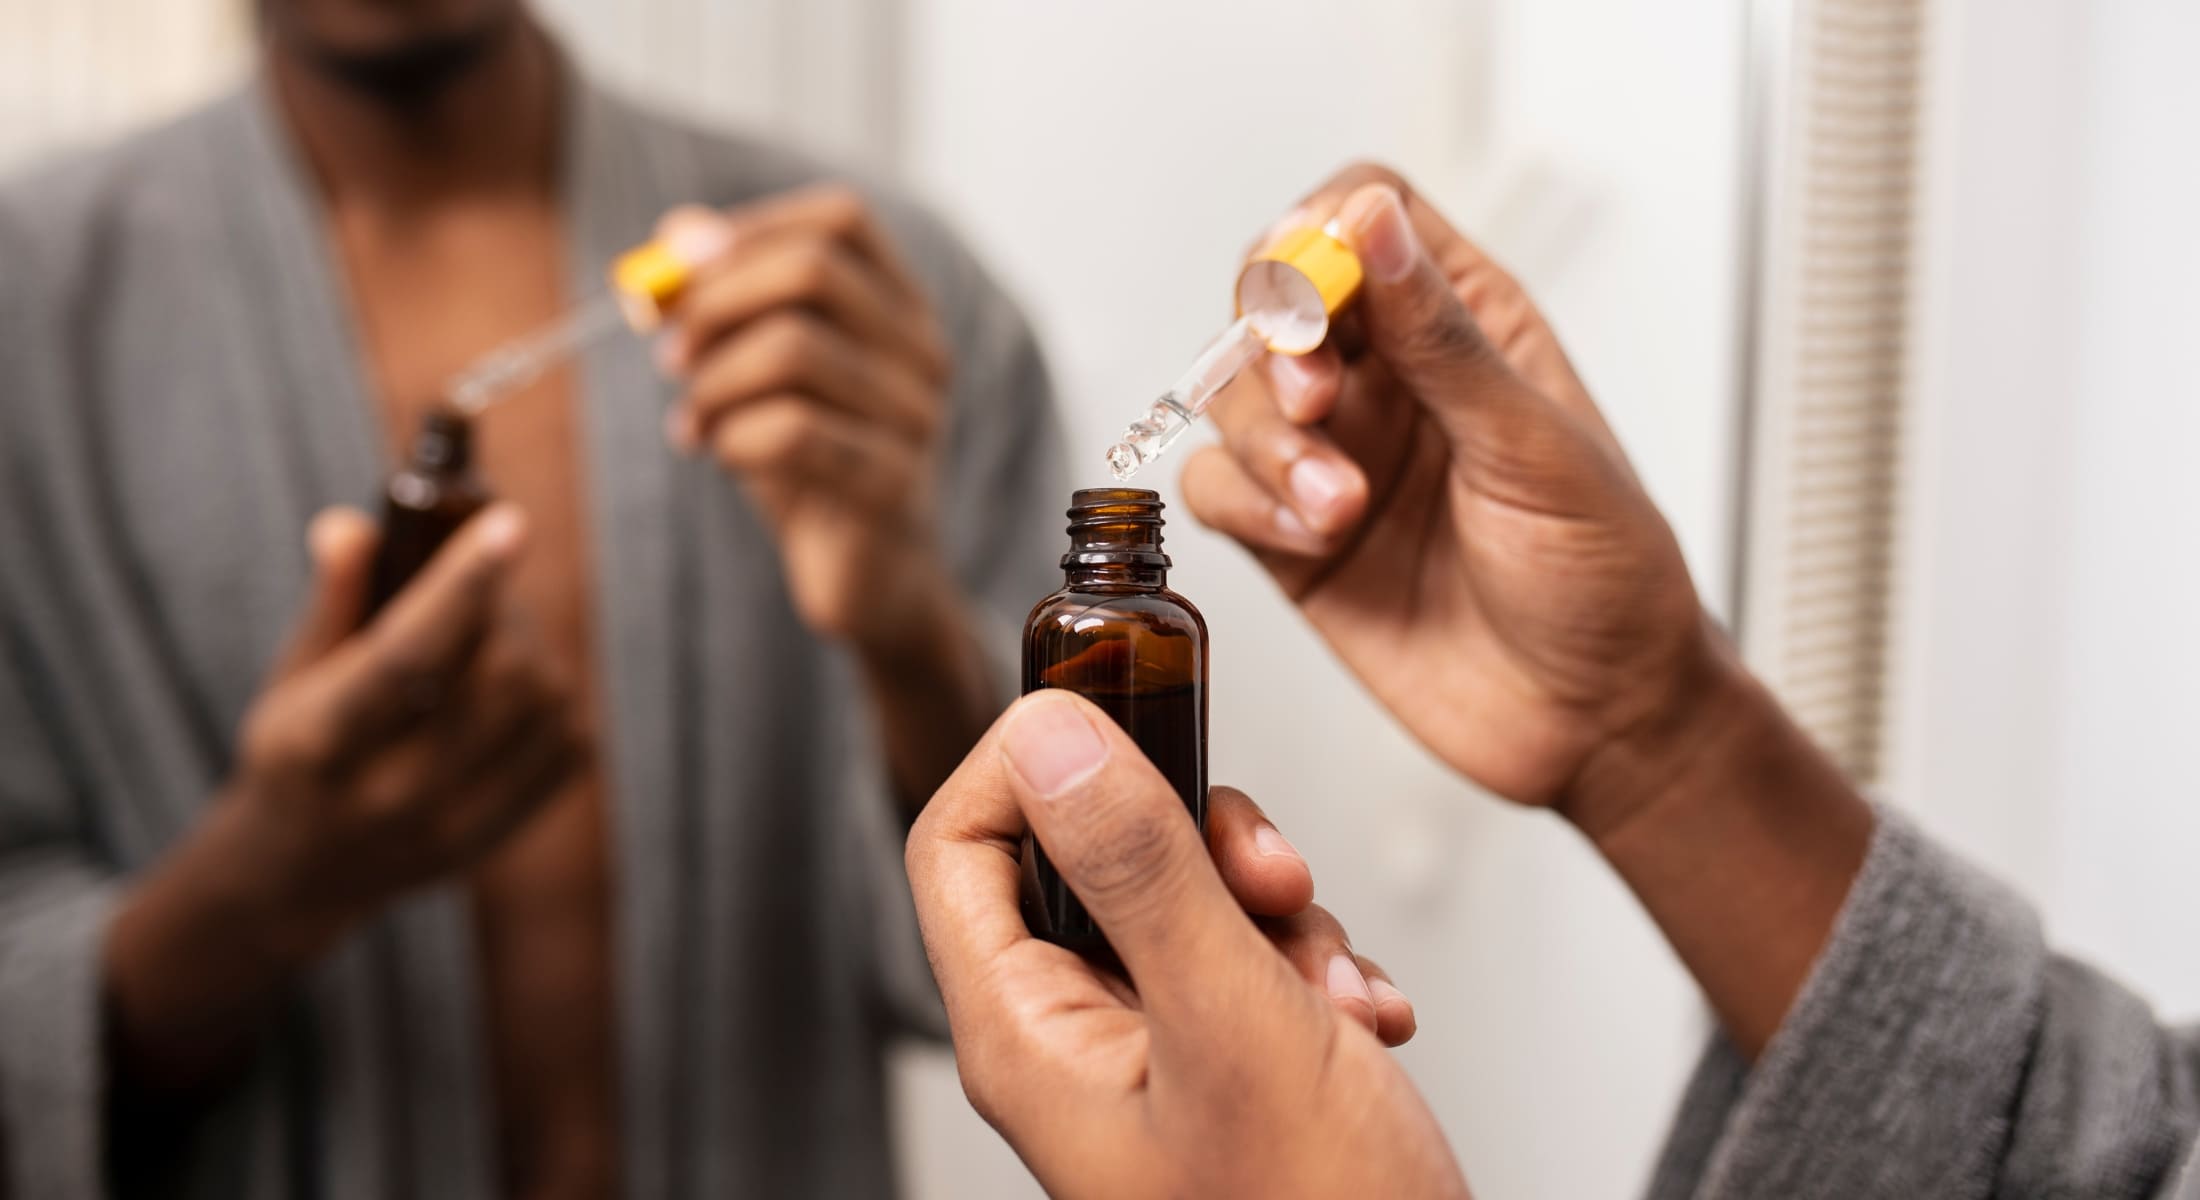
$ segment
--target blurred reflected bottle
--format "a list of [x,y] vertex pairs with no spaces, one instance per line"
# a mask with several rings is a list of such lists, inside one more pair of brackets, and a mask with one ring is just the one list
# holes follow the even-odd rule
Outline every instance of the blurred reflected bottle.
[[[1024,694],[1044,688],[1065,688],[1087,698],[1117,722],[1173,786],[1193,822],[1203,830],[1207,803],[1207,721],[1208,633],[1203,617],[1189,601],[1167,588],[1168,557],[1161,551],[1162,503],[1153,491],[1125,488],[1078,490],[1068,511],[1069,550],[1061,559],[1066,585],[1037,604],[1025,626],[1022,660]],[[1025,919],[1035,935],[1085,953],[1104,952],[1106,940],[1040,848],[1026,835],[1023,855]]]
[[487,505],[492,497],[473,468],[471,421],[456,412],[439,406],[424,417],[405,466],[388,481],[384,497],[381,544],[372,572],[368,604],[362,620],[371,618],[414,578],[464,522]]

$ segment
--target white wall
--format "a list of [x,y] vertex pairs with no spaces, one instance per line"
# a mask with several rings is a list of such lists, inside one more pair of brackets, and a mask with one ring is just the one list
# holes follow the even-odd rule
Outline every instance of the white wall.
[[876,169],[891,166],[900,144],[900,0],[530,0],[591,70],[641,99],[706,118],[768,131],[840,160]]
[[[1619,0],[1273,2],[913,0],[905,161],[918,185],[972,236],[1031,306],[1050,344],[1084,481],[1105,482],[1098,454],[1222,319],[1241,246],[1329,171],[1358,155],[1387,159],[1421,180],[1540,294],[1681,533],[1712,597],[1724,597],[1733,220],[1741,42],[1738,5],[1647,6]],[[1692,993],[1633,904],[1555,822],[1504,810],[1435,769],[1360,693],[1239,552],[1184,520],[1169,528],[1177,585],[1204,607],[1216,634],[1214,776],[1256,796],[1314,862],[1319,892],[1419,1003],[1423,1032],[1402,1052],[1484,1195],[1517,1197],[1623,1196],[1637,1192],[1699,1034]],[[920,1197],[1029,1194],[1014,1165],[973,1126],[946,1062],[931,1061],[904,1076],[905,1128]]]
[[241,72],[247,50],[242,0],[98,0],[70,3],[38,3],[33,0],[0,0],[0,164],[17,161],[47,150],[113,132],[192,102]]
[[2200,80],[2189,60],[2200,41],[2200,7],[2172,0],[2088,6],[2096,24],[2081,70],[2089,81],[2078,228],[2077,378],[2065,402],[2083,415],[2076,445],[2067,636],[2058,642],[2067,739],[2055,831],[2066,856],[2055,912],[2055,931],[2184,1017],[2200,1011],[2200,872],[2192,865],[2200,844],[2200,520],[2200,477],[2192,458],[2200,448],[2200,159],[2190,152],[2200,123]]
[[2200,482],[2189,457],[2200,440],[2199,273],[2200,166],[2189,151],[2200,106],[2200,80],[2183,60],[2200,40],[2200,9],[2183,0],[2090,4],[2077,0],[1955,0],[1940,31],[1951,69],[1940,85],[1933,133],[1943,147],[1929,218],[1922,373],[1926,419],[1916,471],[1919,510],[1896,791],[1933,826],[2019,885],[2043,907],[2052,937],[2137,986],[2167,1012],[2200,1014],[2200,875],[2189,864],[2200,839],[2200,788],[2192,773],[2200,726]]

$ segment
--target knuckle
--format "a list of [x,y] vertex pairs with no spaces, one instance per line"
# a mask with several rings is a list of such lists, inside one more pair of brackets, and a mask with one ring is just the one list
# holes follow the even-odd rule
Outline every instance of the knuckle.
[[905,873],[917,898],[921,901],[925,894],[925,887],[937,857],[937,837],[935,831],[937,804],[928,804],[912,825],[903,846],[903,862]]
[[946,407],[937,392],[920,387],[915,393],[909,406],[909,420],[913,432],[919,440],[928,443],[940,435],[948,422]]
[[1016,1075],[1031,1063],[1049,1057],[1050,1049],[1041,1031],[1059,1011],[1054,996],[1004,978],[997,966],[986,968],[973,980],[972,995],[985,998],[978,1002],[986,1010],[979,1019],[955,1026],[957,1072],[966,1097],[983,1119],[998,1128],[1004,1118],[1013,1117]]
[[868,218],[869,205],[862,193],[852,186],[844,183],[831,183],[820,187],[816,196],[817,209],[821,223],[835,234],[849,234],[859,230]]
[[1415,360],[1430,363],[1461,362],[1479,362],[1491,355],[1490,345],[1474,321],[1463,309],[1456,306],[1442,306],[1401,335],[1401,349]]
[[775,379],[786,380],[804,375],[823,349],[821,332],[812,319],[796,313],[783,313],[773,316],[759,333],[766,372]]
[[264,702],[248,712],[240,728],[238,742],[241,757],[249,761],[269,763],[287,753],[288,732],[285,728],[285,719],[271,703]]
[[1350,939],[1341,922],[1328,910],[1320,905],[1316,904],[1308,907],[1301,915],[1306,935],[1322,944],[1349,948]]
[[[403,688],[413,681],[429,674],[432,663],[431,653],[419,631],[389,631],[370,645],[366,664],[368,688],[379,692]],[[437,620],[449,619],[450,614],[438,614]]]
[[1405,193],[1410,185],[1402,173],[1387,163],[1369,158],[1361,158],[1350,163],[1337,177],[1339,183],[1353,188],[1373,184],[1386,184]]
[[808,404],[788,404],[772,416],[774,435],[772,440],[787,453],[800,454],[818,451],[826,441],[826,434],[822,417]]
[[956,354],[946,335],[935,327],[925,338],[925,346],[923,352],[926,357],[925,379],[943,392],[956,381]]
[[1280,480],[1285,478],[1291,467],[1314,453],[1316,448],[1314,439],[1298,427],[1280,419],[1267,424],[1262,436],[1253,439],[1252,459]]
[[737,453],[745,460],[766,464],[783,464],[810,451],[821,435],[819,421],[807,402],[791,397],[760,403],[744,420],[727,423],[723,431],[730,452]]
[[336,740],[326,723],[303,718],[274,705],[261,705],[248,715],[240,736],[241,757],[262,769],[287,773],[314,770],[334,756]]
[[806,242],[792,252],[793,260],[790,268],[796,291],[806,295],[816,295],[831,290],[836,274],[837,262],[834,251],[827,242]]
[[1263,397],[1256,402],[1249,400],[1233,420],[1220,429],[1222,444],[1233,456],[1259,473],[1278,476],[1311,448],[1311,439],[1301,430],[1284,419]]
[[288,730],[287,755],[282,761],[295,770],[318,772],[327,768],[339,754],[342,748],[342,740],[335,728],[326,721],[297,722]]
[[709,443],[711,454],[723,468],[737,472],[745,470],[756,457],[743,438],[736,436],[733,422],[719,422],[709,436]]
[[972,1108],[989,1126],[1000,1129],[1003,1113],[995,1085],[993,1064],[998,1056],[991,1051],[989,1038],[967,1038],[965,1046],[959,1046],[955,1058],[959,1080],[966,1099]]
[[1233,437],[1242,439],[1249,429],[1261,423],[1265,417],[1282,420],[1272,390],[1260,385],[1258,372],[1246,372],[1218,393],[1211,403],[1209,410],[1226,441]]

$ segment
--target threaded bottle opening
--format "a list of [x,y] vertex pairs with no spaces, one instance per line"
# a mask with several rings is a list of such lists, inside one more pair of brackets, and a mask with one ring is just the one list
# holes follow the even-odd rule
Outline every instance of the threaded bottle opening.
[[1163,503],[1155,491],[1130,488],[1094,488],[1075,491],[1067,513],[1070,547],[1060,563],[1065,569],[1077,566],[1126,566],[1167,567],[1171,561],[1162,551]]

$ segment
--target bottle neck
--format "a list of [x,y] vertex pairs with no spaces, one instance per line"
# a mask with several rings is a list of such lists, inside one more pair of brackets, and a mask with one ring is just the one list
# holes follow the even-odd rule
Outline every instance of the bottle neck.
[[411,464],[415,469],[433,473],[454,474],[469,470],[471,463],[471,425],[463,416],[438,408],[426,414],[411,449]]
[[1085,489],[1075,493],[1068,515],[1069,550],[1061,559],[1066,585],[1073,590],[1156,591],[1164,587],[1170,560],[1161,548],[1162,504],[1157,494],[1143,489]]
[[1063,564],[1065,586],[1072,590],[1138,591],[1160,591],[1167,586],[1167,563],[1157,564],[1133,562],[1074,562],[1075,554],[1066,556]]

